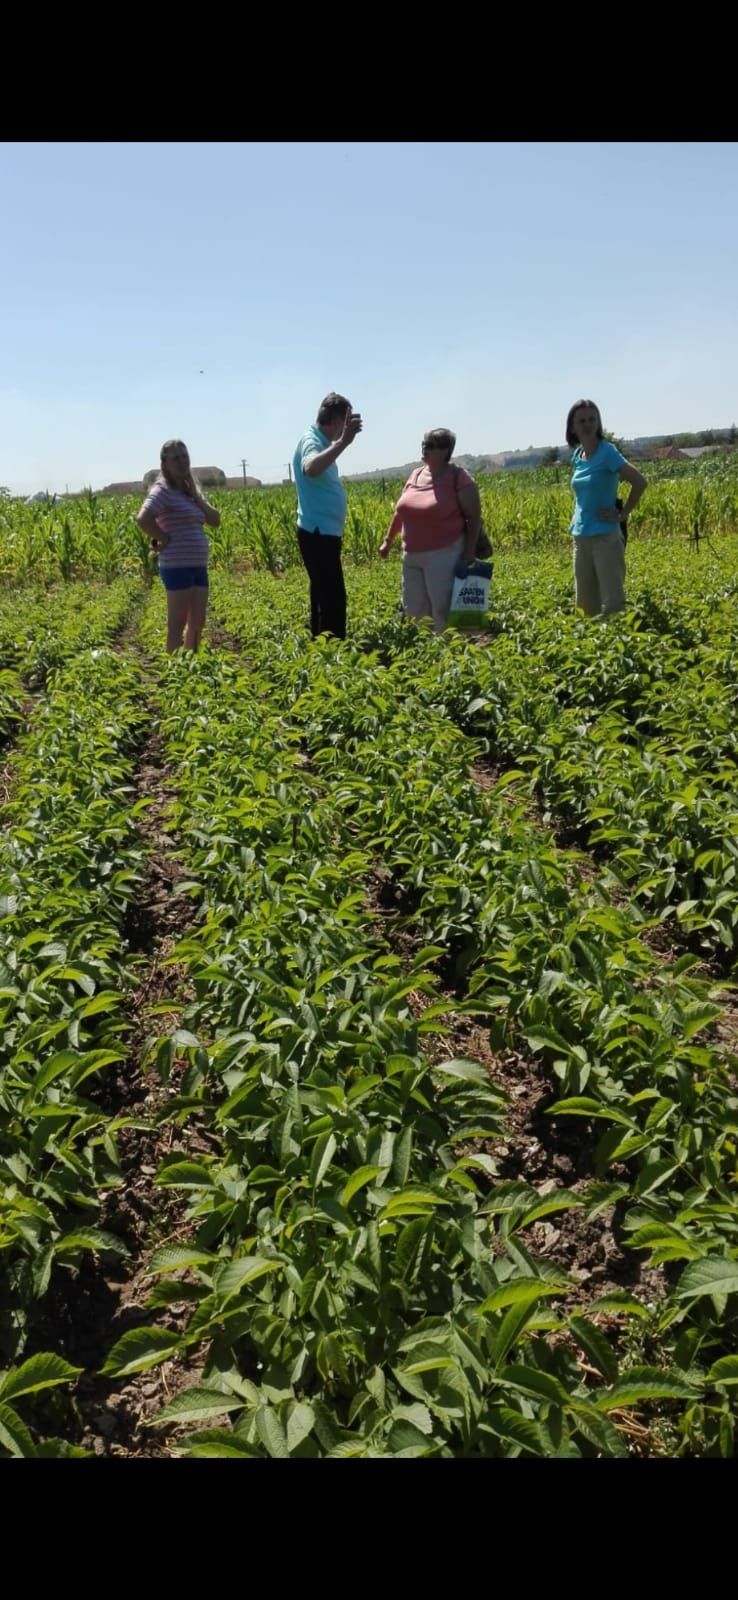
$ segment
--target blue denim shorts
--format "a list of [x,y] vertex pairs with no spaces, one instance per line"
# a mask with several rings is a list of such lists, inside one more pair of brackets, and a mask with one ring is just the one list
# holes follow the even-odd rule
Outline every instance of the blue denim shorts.
[[208,570],[205,565],[197,566],[170,567],[160,566],[159,573],[166,591],[178,591],[187,589],[191,587],[208,588]]

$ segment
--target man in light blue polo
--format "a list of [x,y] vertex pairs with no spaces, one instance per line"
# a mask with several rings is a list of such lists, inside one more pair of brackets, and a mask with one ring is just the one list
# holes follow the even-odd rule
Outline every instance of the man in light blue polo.
[[333,391],[321,403],[316,421],[300,439],[293,458],[293,465],[297,495],[297,532],[300,551],[310,582],[311,631],[314,636],[327,631],[340,638],[346,637],[346,592],[341,560],[342,537],[346,514],[346,494],[335,463],[338,457],[353,441],[362,428],[361,416],[352,412],[350,401]]

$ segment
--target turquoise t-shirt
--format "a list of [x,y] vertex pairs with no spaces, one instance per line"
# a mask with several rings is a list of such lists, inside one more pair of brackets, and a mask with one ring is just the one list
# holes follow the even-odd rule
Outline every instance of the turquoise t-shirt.
[[297,508],[298,526],[311,533],[317,531],[322,535],[341,536],[346,516],[347,498],[335,461],[319,477],[311,478],[305,474],[304,467],[308,460],[328,448],[331,442],[316,424],[310,427],[300,440],[294,454],[293,465],[297,495]]
[[603,439],[590,459],[584,457],[579,447],[572,458],[574,470],[570,481],[577,501],[570,526],[570,530],[574,537],[585,537],[614,532],[617,528],[617,523],[603,521],[597,514],[599,508],[616,506],[620,470],[626,463],[625,458],[611,442]]

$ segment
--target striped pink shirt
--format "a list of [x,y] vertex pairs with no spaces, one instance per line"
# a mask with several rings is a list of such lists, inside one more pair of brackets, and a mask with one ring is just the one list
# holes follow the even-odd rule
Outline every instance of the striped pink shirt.
[[158,552],[159,567],[206,566],[208,561],[209,542],[204,530],[204,522],[202,512],[187,495],[170,487],[162,476],[154,484],[141,510],[150,512],[163,532],[168,533],[170,542]]

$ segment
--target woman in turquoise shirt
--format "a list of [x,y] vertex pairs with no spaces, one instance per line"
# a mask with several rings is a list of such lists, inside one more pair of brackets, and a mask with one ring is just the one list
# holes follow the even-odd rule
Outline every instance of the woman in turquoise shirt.
[[[587,616],[610,615],[625,607],[625,537],[619,525],[625,523],[646,489],[647,481],[604,436],[599,408],[590,400],[579,400],[569,410],[566,426],[566,442],[573,449],[571,481],[576,503],[570,527],[574,540],[574,566],[576,603]],[[624,506],[618,500],[618,486],[620,479],[630,484],[631,492]]]

